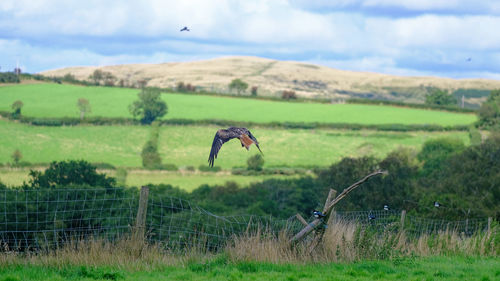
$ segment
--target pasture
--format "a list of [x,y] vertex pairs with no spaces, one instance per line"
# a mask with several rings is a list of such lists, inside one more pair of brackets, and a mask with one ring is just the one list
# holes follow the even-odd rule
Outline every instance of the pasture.
[[[142,148],[149,135],[149,126],[85,126],[63,127],[40,127],[0,120],[0,135],[5,136],[0,139],[0,163],[12,162],[11,155],[18,148],[23,156],[22,161],[33,163],[44,163],[72,159],[83,159],[93,163],[104,162],[119,167],[142,167],[142,161],[140,156]],[[457,138],[468,145],[469,141],[468,132],[409,132],[401,133],[395,132],[327,130],[283,129],[261,128],[257,127],[250,129],[260,142],[264,153],[265,167],[298,167],[327,166],[345,157],[356,157],[370,155],[381,158],[399,147],[419,149],[424,142],[430,139],[445,137]],[[181,168],[189,166],[197,168],[201,165],[206,165],[213,138],[218,127],[212,126],[160,126],[159,151],[164,163],[174,164]],[[252,146],[249,153],[242,148],[238,141],[233,140],[223,146],[214,165],[227,169],[234,167],[245,167],[247,158],[259,152]]]
[[[165,118],[170,119],[179,118],[196,120],[213,119],[240,121],[247,121],[259,123],[282,122],[306,122],[365,124],[433,124],[445,126],[472,124],[477,119],[475,114],[467,114],[376,105],[302,103],[270,101],[232,97],[221,97],[167,93],[162,95],[162,99],[167,103],[169,111]],[[131,117],[127,107],[137,98],[138,89],[132,89],[108,87],[86,87],[70,85],[50,84],[25,84],[27,85],[0,86],[0,111],[11,111],[10,105],[16,100],[21,100],[24,104],[22,112],[25,116],[40,117],[79,117],[79,113],[76,105],[79,98],[85,98],[89,100],[92,111],[89,116],[118,117]]]
[[406,280],[476,280],[492,281],[500,279],[500,260],[496,258],[488,258],[451,256],[453,257],[438,257],[397,259],[390,261],[363,261],[355,263],[310,264],[306,265],[276,264],[257,262],[220,263],[220,259],[213,258],[211,262],[188,262],[183,266],[168,266],[158,267],[141,270],[135,270],[124,267],[119,268],[102,265],[96,266],[73,265],[63,263],[57,266],[37,265],[32,265],[26,262],[0,265],[0,280],[16,281],[21,280],[113,280],[253,280],[286,280],[290,281],[301,280]]
[[[187,191],[191,191],[204,184],[216,185],[217,184],[223,184],[230,181],[238,183],[241,186],[246,186],[251,183],[266,180],[271,178],[275,179],[294,178],[298,176],[294,175],[292,176],[278,175],[254,175],[250,176],[234,175],[228,172],[222,172],[214,173],[210,172],[162,171],[154,171],[138,169],[133,169],[128,171],[125,185],[137,187],[148,184],[169,184],[180,188]],[[0,168],[0,182],[8,186],[19,186],[24,182],[28,182],[30,169],[20,169]],[[110,176],[114,176],[116,172],[112,170],[100,170],[99,173],[105,173]]]

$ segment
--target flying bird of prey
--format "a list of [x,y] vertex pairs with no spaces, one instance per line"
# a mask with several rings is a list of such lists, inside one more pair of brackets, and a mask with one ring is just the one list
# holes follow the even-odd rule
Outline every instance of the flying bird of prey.
[[181,32],[184,31],[189,31],[191,30],[187,28],[189,27],[184,26],[186,27],[184,27],[180,30]]
[[224,143],[234,138],[238,138],[240,140],[242,147],[245,147],[248,151],[251,144],[255,144],[259,151],[263,154],[260,149],[259,144],[257,140],[251,133],[248,129],[235,127],[229,127],[231,128],[218,130],[214,138],[208,160],[210,167],[213,167],[215,159],[216,159],[219,151]]

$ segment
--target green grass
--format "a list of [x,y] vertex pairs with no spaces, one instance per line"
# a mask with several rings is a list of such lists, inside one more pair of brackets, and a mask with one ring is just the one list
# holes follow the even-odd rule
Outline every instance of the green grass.
[[234,264],[216,263],[189,263],[184,266],[167,266],[144,271],[138,271],[102,266],[93,267],[64,265],[60,267],[45,266],[24,264],[14,265],[0,265],[0,281],[37,280],[41,281],[48,280],[142,280],[222,280],[281,280],[285,281],[306,280],[404,280],[468,280],[491,281],[500,279],[500,259],[494,258],[433,257],[428,258],[402,259],[391,261],[366,261],[350,264],[346,264],[284,265],[279,265],[266,263],[244,262]]
[[[346,104],[326,104],[282,102],[226,97],[174,94],[163,94],[162,99],[166,101],[170,110],[165,119],[180,118],[197,120],[210,119],[217,119],[263,123],[268,123],[273,121],[282,122],[307,122],[366,124],[435,124],[445,126],[471,124],[478,118],[473,114],[466,114],[376,105]],[[70,85],[50,84],[25,84],[27,85],[4,86],[0,87],[0,111],[11,111],[10,105],[16,100],[21,100],[24,104],[22,111],[25,116],[42,117],[80,117],[76,106],[78,98],[87,98],[92,106],[91,116],[120,117],[131,117],[127,107],[137,98],[139,90],[104,87],[87,87]]]
[[[171,184],[187,191],[191,191],[203,184],[215,185],[216,184],[223,184],[229,181],[237,182],[241,186],[246,186],[251,183],[255,182],[259,182],[267,179],[274,178],[280,179],[294,177],[296,176],[272,175],[260,175],[252,176],[232,175],[226,172],[217,173],[183,172],[154,171],[140,170],[132,170],[127,173],[126,186],[133,186],[137,187],[148,184]],[[29,169],[5,169],[0,169],[0,182],[9,186],[19,186],[24,182],[28,182],[29,178]],[[114,176],[115,171],[98,171],[105,173],[110,176]]]
[[[34,163],[44,163],[72,159],[82,159],[92,162],[106,162],[118,167],[141,167],[142,161],[140,156],[141,150],[149,135],[149,127],[143,126],[86,126],[64,127],[40,127],[0,120],[0,159],[0,163],[11,162],[11,154],[18,148],[23,156],[22,160]],[[410,132],[404,133],[368,131],[318,130],[305,130],[301,129],[285,130],[265,128],[252,128],[252,132],[260,142],[264,154],[265,166],[269,167],[276,166],[302,167],[315,166],[326,166],[338,161],[345,156],[356,157],[367,155],[373,155],[377,157],[383,157],[398,147],[408,147],[419,149],[426,140],[447,136],[458,138],[468,145],[469,141],[467,132]],[[163,162],[177,165],[177,167],[206,165],[213,138],[217,127],[209,126],[164,126],[160,128],[159,149]],[[258,152],[253,146],[248,153],[237,140],[232,140],[222,147],[214,165],[227,169],[237,166],[246,166],[247,158]]]

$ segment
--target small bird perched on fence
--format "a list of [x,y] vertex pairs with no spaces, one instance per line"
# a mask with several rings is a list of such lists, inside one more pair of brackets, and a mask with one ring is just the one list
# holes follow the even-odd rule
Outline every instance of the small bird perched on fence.
[[369,220],[375,220],[376,219],[375,215],[374,215],[371,213],[370,212],[368,216]]
[[384,205],[383,209],[386,211],[390,210],[389,209],[389,206],[388,205]]
[[248,151],[251,144],[255,144],[259,150],[261,154],[263,154],[259,146],[259,143],[255,137],[251,133],[248,129],[244,128],[234,127],[229,127],[231,128],[218,130],[214,138],[208,160],[210,168],[214,166],[214,161],[217,157],[219,151],[224,143],[234,138],[238,138],[241,142],[241,146],[246,148]]
[[189,27],[184,26],[186,27],[184,27],[180,30],[181,32],[184,31],[189,31],[191,30],[187,28]]
[[312,210],[314,211],[312,212],[314,217],[320,219],[326,216],[321,212],[316,210]]

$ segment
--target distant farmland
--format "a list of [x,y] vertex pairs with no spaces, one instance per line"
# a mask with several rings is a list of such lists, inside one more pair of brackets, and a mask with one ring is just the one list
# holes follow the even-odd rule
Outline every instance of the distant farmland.
[[[310,122],[333,123],[369,124],[434,124],[446,126],[472,124],[477,118],[474,114],[468,114],[374,105],[301,103],[266,101],[262,100],[194,95],[174,94],[165,94],[161,97],[168,103],[169,111],[165,118],[169,119],[178,118],[197,120],[210,119],[216,119],[240,121],[248,121],[260,123],[279,122]],[[85,98],[89,100],[92,110],[89,116],[118,117],[131,117],[127,107],[137,98],[138,89],[132,89],[97,87],[85,87],[69,85],[49,84],[33,84],[29,85],[4,86],[0,87],[0,111],[10,111],[11,104],[16,100],[21,100],[24,104],[22,111],[25,116],[42,117],[78,117],[79,113],[76,105],[78,98]]]
[[[76,159],[84,159],[91,162],[104,162],[123,167],[141,167],[141,150],[149,135],[149,126],[86,126],[64,127],[39,127],[0,120],[0,159],[0,163],[11,162],[11,156],[15,149],[19,149],[23,156],[22,160],[34,163],[46,163],[57,160]],[[426,140],[446,136],[458,138],[468,145],[468,132],[410,132],[404,133],[371,131],[365,130],[360,131],[284,129],[273,129],[256,127],[251,130],[261,143],[261,147],[265,155],[265,166],[287,166],[291,167],[310,166],[327,166],[347,156],[356,157],[370,154],[380,158],[399,147],[408,147],[419,149]],[[211,144],[217,127],[213,126],[162,126],[160,130],[159,151],[164,163],[171,163],[180,167],[206,165]],[[246,166],[246,159],[257,152],[252,146],[250,153],[240,147],[240,143],[234,140],[224,145],[214,165],[227,169],[237,166]]]

